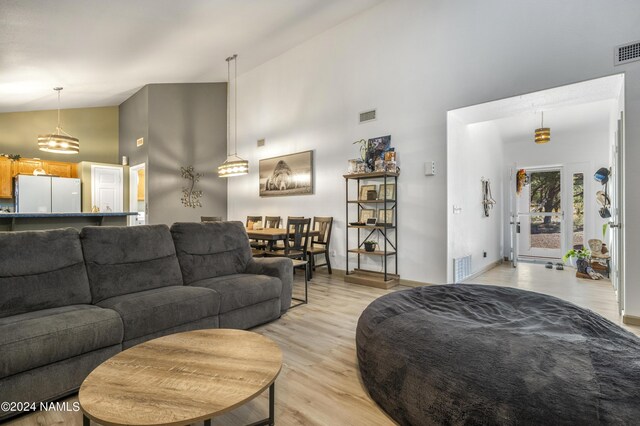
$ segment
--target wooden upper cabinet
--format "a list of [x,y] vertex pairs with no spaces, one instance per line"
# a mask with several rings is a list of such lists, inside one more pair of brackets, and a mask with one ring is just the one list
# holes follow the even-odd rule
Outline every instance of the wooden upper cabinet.
[[12,161],[4,157],[0,157],[0,198],[12,198],[13,194],[12,185],[12,179],[13,175],[12,170]]
[[35,169],[42,169],[47,174],[61,177],[74,178],[78,178],[78,167],[77,163],[53,161],[26,158],[22,158],[19,160],[13,162],[12,175],[13,176],[20,174],[25,174],[32,175]]
[[43,160],[30,159],[26,158],[22,158],[19,160],[14,162],[14,175],[21,174],[27,174],[32,175],[35,169],[43,169]]
[[77,167],[77,163],[58,162],[48,161],[44,161],[43,168],[47,174],[61,177],[72,178],[78,177]]

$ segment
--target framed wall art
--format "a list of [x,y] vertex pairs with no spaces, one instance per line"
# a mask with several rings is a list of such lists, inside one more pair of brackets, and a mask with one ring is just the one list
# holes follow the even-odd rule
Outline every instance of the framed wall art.
[[304,195],[313,194],[313,150],[303,152],[259,160],[259,193],[260,197],[281,196]]

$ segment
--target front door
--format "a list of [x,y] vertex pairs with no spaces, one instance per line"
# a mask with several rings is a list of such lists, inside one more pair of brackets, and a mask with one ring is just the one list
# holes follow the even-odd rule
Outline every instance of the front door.
[[562,169],[558,168],[530,169],[527,172],[529,183],[523,187],[518,197],[518,222],[520,222],[520,232],[518,238],[518,253],[521,258],[549,258],[558,259],[562,257],[563,241],[563,227],[562,188]]

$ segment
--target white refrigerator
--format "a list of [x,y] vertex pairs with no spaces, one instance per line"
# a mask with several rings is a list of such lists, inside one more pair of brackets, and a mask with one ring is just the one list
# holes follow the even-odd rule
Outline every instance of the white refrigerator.
[[81,186],[80,179],[74,178],[65,178],[46,176],[18,175],[15,179],[15,194],[16,212],[21,213],[77,213],[81,212]]

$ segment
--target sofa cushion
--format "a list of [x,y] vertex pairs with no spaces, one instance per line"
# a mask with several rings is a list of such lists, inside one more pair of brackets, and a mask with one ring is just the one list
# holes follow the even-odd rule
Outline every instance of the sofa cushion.
[[279,298],[282,290],[282,282],[277,278],[264,275],[244,274],[235,274],[225,276],[205,279],[192,283],[191,286],[204,287],[214,290],[221,296],[220,307],[220,313],[225,313],[234,310],[253,305],[269,300]]
[[2,252],[0,259],[0,318],[18,314],[69,305],[91,303],[91,296],[78,231],[70,228],[44,231],[0,232],[0,245]]
[[74,305],[31,312],[0,319],[0,377],[5,377],[110,346],[121,344],[123,336],[123,327],[121,319],[115,311],[90,305]]
[[171,230],[185,285],[204,279],[245,272],[246,266],[253,257],[244,225],[240,222],[212,222],[210,223],[176,223],[172,225]]
[[178,286],[171,286],[118,296],[101,301],[99,306],[117,311],[122,318],[124,325],[124,341],[147,335],[218,314],[220,303],[220,296],[215,292],[205,288]]
[[183,285],[180,269],[169,229],[166,225],[146,225],[133,227],[84,227],[80,234],[89,281],[94,303],[116,296],[169,286]]

